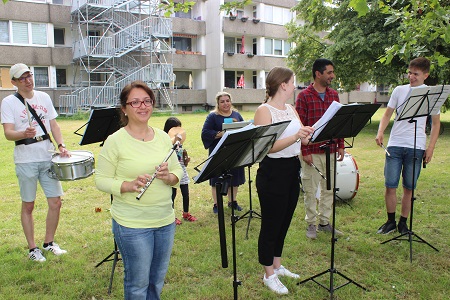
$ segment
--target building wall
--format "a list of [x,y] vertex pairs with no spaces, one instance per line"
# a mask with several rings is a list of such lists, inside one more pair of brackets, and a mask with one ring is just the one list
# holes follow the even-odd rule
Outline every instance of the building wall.
[[[283,26],[264,22],[264,6],[269,5],[291,8],[298,2],[294,0],[253,0],[253,4],[244,10],[249,19],[246,23],[238,19],[233,21],[218,10],[224,0],[205,1],[198,0],[191,13],[191,19],[173,17],[173,31],[176,36],[194,36],[191,52],[178,53],[173,49],[172,59],[174,71],[189,74],[193,77],[191,89],[181,89],[173,91],[175,101],[179,113],[211,108],[215,105],[215,94],[224,89],[232,94],[235,105],[243,110],[254,110],[265,98],[265,86],[264,82],[266,73],[276,66],[286,66],[285,57],[264,55],[264,37],[287,40],[288,36]],[[66,29],[65,45],[27,46],[0,44],[0,66],[3,66],[1,79],[3,84],[0,90],[0,100],[14,91],[9,81],[8,73],[6,68],[18,62],[22,62],[30,66],[48,66],[52,77],[56,68],[67,68],[67,85],[71,85],[71,80],[73,65],[72,42],[70,31],[70,6],[28,2],[11,1],[1,5],[0,20],[14,20],[28,22],[49,23],[49,31],[56,27]],[[387,102],[388,96],[373,92],[354,92],[340,94],[342,103],[362,102],[361,103]],[[232,36],[239,38],[243,35],[247,37],[245,54],[237,53],[230,56],[224,50],[224,36]],[[245,80],[245,88],[231,89],[224,88],[224,70],[243,72]],[[70,94],[70,88],[38,88],[50,94],[57,108],[59,104],[59,95]],[[258,46],[256,55],[247,55],[253,51],[251,39],[256,39]],[[252,22],[253,5],[258,9],[257,16],[261,22]],[[49,32],[49,40],[53,38],[53,33]],[[254,77],[257,83],[254,89]],[[51,77],[50,82],[56,82]],[[291,105],[295,102],[294,96]]]

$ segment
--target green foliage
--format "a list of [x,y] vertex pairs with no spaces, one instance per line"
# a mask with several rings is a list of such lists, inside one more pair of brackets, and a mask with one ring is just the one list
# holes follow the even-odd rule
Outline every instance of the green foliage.
[[176,3],[175,4],[173,0],[169,0],[168,3],[162,3],[158,6],[165,11],[164,16],[166,17],[170,17],[173,13],[181,11],[185,13],[192,9],[192,7],[197,3],[193,1],[185,1]]
[[[432,63],[428,85],[448,84],[450,76],[450,1],[430,0],[426,1],[344,0],[332,1],[310,0],[301,0],[293,9],[297,14],[299,18],[305,21],[305,25],[288,24],[287,29],[290,34],[291,41],[296,43],[296,47],[289,52],[288,62],[289,66],[294,69],[299,79],[303,81],[311,80],[310,67],[315,58],[326,57],[335,62],[338,85],[345,91],[353,90],[358,84],[365,82],[390,85],[403,84],[405,79],[404,75],[410,60],[419,56],[424,56],[430,59]],[[446,107],[450,108],[450,101],[446,101]]]
[[225,15],[230,15],[232,12],[233,11],[237,9],[242,9],[246,6],[252,4],[252,1],[250,0],[243,0],[239,1],[234,1],[226,2],[220,5],[219,10],[225,12]]
[[[312,79],[311,68],[313,61],[321,56],[331,59],[335,64],[338,84],[341,89],[347,91],[354,90],[357,85],[364,82],[396,84],[406,69],[406,65],[397,59],[392,61],[389,66],[381,63],[377,59],[384,54],[384,49],[397,41],[397,36],[393,33],[398,25],[394,23],[386,27],[384,23],[383,15],[379,9],[373,8],[363,16],[359,17],[357,12],[349,6],[349,0],[336,1],[332,4],[316,0],[302,0],[293,8],[300,19],[305,20],[305,25],[288,24],[287,29],[293,42],[297,45],[289,52],[288,65],[295,70],[299,80],[308,81]],[[318,32],[322,32],[319,36]]]

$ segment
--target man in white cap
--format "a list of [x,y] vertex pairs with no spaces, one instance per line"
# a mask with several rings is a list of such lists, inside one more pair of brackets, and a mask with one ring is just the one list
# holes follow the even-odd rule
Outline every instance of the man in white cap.
[[58,225],[63,191],[60,182],[48,176],[48,171],[51,166],[52,151],[56,150],[50,136],[50,132],[62,156],[70,156],[64,144],[61,131],[56,119],[57,115],[51,99],[48,94],[34,90],[33,74],[26,64],[19,63],[11,67],[10,72],[11,83],[17,88],[17,93],[5,97],[1,103],[1,119],[6,139],[15,142],[14,157],[15,168],[20,188],[20,195],[22,200],[21,221],[25,236],[30,250],[28,256],[31,260],[42,262],[46,260],[34,239],[34,224],[33,213],[37,187],[38,180],[47,198],[48,210],[46,221],[46,232],[44,240],[43,249],[58,255],[65,254],[67,250],[62,250],[54,241],[55,233]]

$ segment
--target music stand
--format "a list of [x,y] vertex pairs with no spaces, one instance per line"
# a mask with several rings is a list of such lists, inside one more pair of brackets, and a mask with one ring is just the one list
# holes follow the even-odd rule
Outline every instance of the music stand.
[[[115,107],[110,107],[106,108],[91,110],[90,117],[87,123],[77,129],[74,133],[82,137],[82,138],[79,144],[84,145],[101,142],[100,146],[102,146],[109,135],[121,128],[119,108]],[[105,262],[109,261],[113,261],[113,263],[108,290],[108,294],[111,294],[113,278],[114,276],[115,267],[118,261],[122,260],[119,256],[120,253],[114,238],[114,250],[106,257],[95,266],[96,268]],[[83,135],[77,132],[86,127]],[[113,196],[110,194],[112,205]]]
[[[248,178],[249,200],[249,210],[242,215],[236,220],[238,221],[245,218],[248,218],[248,220],[245,239],[248,239],[248,235],[251,219],[254,218],[261,219],[261,215],[257,212],[253,210],[252,200],[251,185],[253,181],[251,179],[251,165],[247,166],[248,172]],[[245,126],[250,124],[253,122],[245,121],[241,121],[243,122],[223,123],[222,126],[222,130],[227,131],[233,130],[245,127]]]
[[[220,241],[222,264],[222,268],[227,268],[228,264],[224,221],[223,200],[223,196],[227,194],[228,186],[231,181],[231,176],[228,172],[235,168],[249,166],[257,162],[261,161],[273,145],[277,138],[287,127],[290,121],[282,122],[269,125],[255,127],[252,124],[237,130],[225,132],[221,139],[207,159],[195,168],[200,173],[194,177],[195,183],[199,183],[214,177],[219,177],[216,187],[218,214],[219,235]],[[234,208],[232,205],[232,214],[231,218],[232,230],[233,273],[233,283],[234,299],[238,299],[238,291],[237,289],[241,282],[237,280],[237,260],[236,249],[235,226],[238,218],[234,213]],[[203,164],[202,171],[197,168]]]
[[[79,144],[84,145],[100,142],[102,142],[101,146],[102,146],[107,137],[121,128],[119,110],[119,108],[115,107],[109,107],[107,108],[97,109],[91,110],[89,121],[76,130],[74,133],[82,137],[82,138]],[[78,131],[85,127],[86,127],[83,134],[78,133]]]
[[[331,178],[330,147],[336,138],[354,138],[366,124],[381,105],[382,104],[365,104],[367,105],[355,104],[343,106],[339,103],[340,107],[330,116],[320,129],[318,134],[313,133],[311,142],[316,142],[327,141],[324,146],[326,153],[326,167],[327,189],[331,191]],[[335,151],[334,156],[334,169],[333,192],[332,217],[332,224],[331,253],[330,268],[296,284],[299,285],[309,281],[312,281],[324,288],[330,293],[330,299],[333,299],[333,295],[334,291],[351,283],[364,290],[367,289],[361,285],[340,272],[334,267],[335,253],[335,243],[337,240],[335,236],[336,194],[336,176],[337,158]],[[327,273],[330,273],[329,287],[325,286],[315,279]],[[348,281],[347,282],[334,288],[334,274],[339,275]]]
[[[416,155],[417,122],[416,118],[423,117],[433,114],[437,114],[448,96],[450,86],[446,86],[425,87],[412,89],[406,100],[399,108],[402,111],[398,114],[397,121],[406,120],[410,123],[414,123],[414,137],[413,160],[415,161],[419,159]],[[396,240],[407,240],[410,244],[410,262],[412,262],[412,242],[417,242],[426,244],[436,251],[440,251],[438,249],[416,234],[413,230],[413,223],[414,201],[416,200],[414,191],[416,183],[414,177],[416,164],[413,163],[412,179],[413,185],[411,197],[410,223],[408,231],[381,243],[382,244]],[[401,237],[407,236],[407,238],[403,238]],[[413,239],[414,236],[417,239]]]

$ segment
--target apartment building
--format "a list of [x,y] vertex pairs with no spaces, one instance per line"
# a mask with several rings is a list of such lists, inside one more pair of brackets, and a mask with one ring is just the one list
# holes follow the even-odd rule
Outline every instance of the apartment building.
[[214,104],[214,97],[217,92],[225,90],[231,93],[235,104],[239,109],[250,110],[260,104],[265,95],[264,80],[266,74],[273,66],[285,66],[285,58],[291,46],[287,41],[287,34],[283,25],[292,19],[291,7],[295,5],[296,0],[254,0],[252,4],[226,15],[219,9],[224,0],[197,0],[192,10],[186,13],[180,12],[166,18],[158,0],[143,1],[131,0],[36,0],[18,1],[12,0],[0,7],[0,98],[13,92],[8,73],[11,65],[21,61],[30,66],[33,72],[37,89],[48,92],[61,112],[73,113],[74,109],[114,105],[117,101],[117,95],[123,85],[132,80],[141,79],[158,91],[158,107],[179,112],[189,112],[201,109],[210,109]]
[[29,65],[33,72],[37,89],[48,92],[61,113],[72,113],[79,109],[109,106],[117,103],[118,94],[123,85],[135,79],[145,80],[158,93],[157,108],[179,112],[190,112],[213,107],[215,94],[220,91],[227,91],[232,95],[235,106],[241,110],[253,110],[265,97],[265,76],[273,66],[286,66],[285,59],[291,46],[284,25],[294,17],[290,9],[296,4],[296,0],[253,0],[252,4],[226,15],[219,7],[225,0],[196,0],[195,6],[187,13],[179,12],[167,18],[161,10],[159,0],[140,1],[134,0],[34,0],[20,1],[14,0],[0,6],[0,98],[14,92],[9,79],[9,67],[19,61]]

